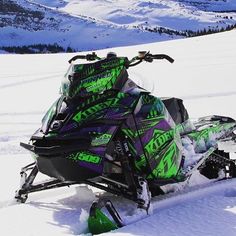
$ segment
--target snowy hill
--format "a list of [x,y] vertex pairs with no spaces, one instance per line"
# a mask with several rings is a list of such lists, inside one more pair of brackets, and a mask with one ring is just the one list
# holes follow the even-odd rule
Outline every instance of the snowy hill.
[[[0,183],[2,191],[0,197],[0,220],[1,224],[0,233],[5,236],[15,235],[19,236],[64,235],[83,235],[87,233],[86,219],[90,205],[95,198],[98,190],[84,186],[78,186],[32,194],[26,204],[17,205],[13,201],[14,191],[18,188],[20,168],[33,161],[29,153],[19,147],[19,142],[28,140],[30,136],[40,125],[41,118],[48,108],[58,96],[60,81],[68,65],[67,61],[75,54],[54,54],[49,55],[0,55],[0,99],[1,103],[0,110]],[[117,54],[132,57],[140,50],[149,50],[154,53],[166,53],[173,57],[176,62],[172,65],[164,61],[150,64],[145,63],[137,67],[130,69],[130,77],[142,86],[150,90],[157,96],[175,96],[183,98],[189,113],[192,118],[213,114],[225,115],[236,118],[235,102],[236,98],[235,64],[236,58],[236,30],[229,32],[194,38],[113,49]],[[176,236],[194,236],[211,235],[220,236],[224,235],[235,236],[236,202],[236,179],[215,183],[206,183],[202,190],[198,186],[188,189],[177,196],[172,195],[156,198],[152,202],[154,209],[154,214],[149,218],[137,222],[129,215],[135,209],[135,204],[121,198],[110,196],[115,205],[127,222],[133,222],[128,226],[107,235],[129,235],[146,236],[153,235]],[[104,56],[112,49],[97,51],[98,55]]]
[[31,51],[44,51],[43,45],[57,46],[57,48],[44,48],[52,51],[73,50],[91,50],[110,47],[140,44],[161,41],[176,38],[180,38],[204,34],[208,32],[217,32],[221,30],[234,27],[236,22],[236,4],[234,0],[220,1],[209,1],[196,0],[192,1],[168,0],[154,0],[150,1],[140,0],[132,0],[128,1],[120,0],[113,0],[109,1],[101,0],[53,0],[8,0],[10,1],[0,0],[0,46],[11,46],[37,45],[37,47],[31,46]]

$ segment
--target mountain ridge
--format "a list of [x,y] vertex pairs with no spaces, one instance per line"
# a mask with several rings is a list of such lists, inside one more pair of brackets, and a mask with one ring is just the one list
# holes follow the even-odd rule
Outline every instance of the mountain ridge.
[[[93,50],[97,49],[155,42],[194,36],[222,31],[231,29],[236,26],[236,4],[232,0],[210,1],[194,0],[190,1],[184,0],[156,0],[148,1],[140,0],[136,1],[112,0],[108,1],[102,0],[98,1],[92,0],[56,0],[52,1],[46,0],[0,0],[0,49],[11,47],[20,47],[27,46],[33,48],[33,45],[58,45],[61,49],[75,51]],[[43,52],[39,47],[31,52]]]

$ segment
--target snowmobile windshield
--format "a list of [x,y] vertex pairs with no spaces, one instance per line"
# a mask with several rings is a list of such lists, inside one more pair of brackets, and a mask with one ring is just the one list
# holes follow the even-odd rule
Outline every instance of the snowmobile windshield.
[[108,90],[114,89],[118,89],[128,78],[127,73],[123,73],[126,71],[125,66],[127,62],[127,58],[121,57],[116,57],[114,58],[104,59],[93,63],[81,64],[72,64],[69,68],[62,81],[61,88],[61,93],[66,97],[73,98],[78,96],[82,97],[86,97],[92,95],[102,93]]
[[41,130],[44,132],[42,133],[46,133],[46,132],[48,129],[53,118],[56,113],[58,101],[62,98],[58,98],[60,99],[56,100],[50,108],[45,115],[42,120],[42,125]]
[[72,74],[73,69],[73,65],[70,65],[70,66],[67,71],[63,78],[62,78],[60,90],[60,94],[64,95],[66,97],[70,96],[69,95],[70,79],[70,74]]

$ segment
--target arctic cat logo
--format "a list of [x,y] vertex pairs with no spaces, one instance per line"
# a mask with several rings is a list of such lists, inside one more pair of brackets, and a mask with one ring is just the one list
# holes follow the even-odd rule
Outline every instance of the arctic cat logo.
[[170,130],[166,132],[162,133],[164,132],[160,130],[155,130],[153,136],[153,137],[145,147],[145,150],[150,156],[156,153],[164,144],[172,139],[173,139],[174,135],[174,130]]
[[98,164],[100,163],[102,158],[96,155],[94,155],[90,153],[82,152],[77,152],[79,153],[74,153],[69,156],[68,159],[76,161],[83,161],[94,164]]

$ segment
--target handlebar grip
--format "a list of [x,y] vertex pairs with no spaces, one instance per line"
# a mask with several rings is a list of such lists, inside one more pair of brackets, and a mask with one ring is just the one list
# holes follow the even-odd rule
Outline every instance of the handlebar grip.
[[86,59],[86,56],[82,55],[77,55],[73,57],[68,61],[70,64],[74,61],[78,59]]
[[154,59],[165,59],[171,63],[175,62],[174,61],[174,59],[169,56],[165,54],[155,54],[157,55],[152,55]]
[[81,55],[77,55],[73,57],[68,61],[70,64],[74,61],[78,59],[86,59],[88,61],[93,61],[97,59],[99,59],[95,52],[91,53],[93,54]]

